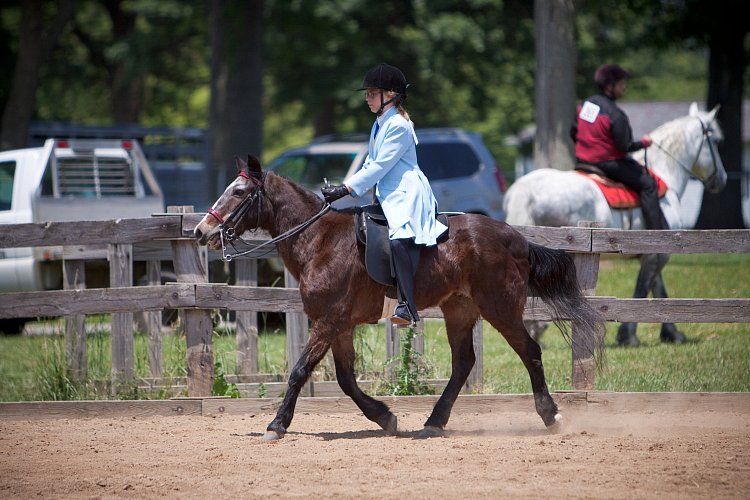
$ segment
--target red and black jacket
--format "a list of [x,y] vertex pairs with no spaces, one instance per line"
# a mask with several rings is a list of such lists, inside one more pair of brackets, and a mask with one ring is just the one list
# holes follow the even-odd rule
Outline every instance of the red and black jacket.
[[633,141],[631,126],[627,115],[615,104],[615,100],[603,94],[599,93],[588,98],[577,107],[576,120],[571,129],[571,136],[575,144],[576,159],[584,163],[597,164],[604,161],[617,160],[626,157],[629,152],[636,151],[644,147],[641,141]]

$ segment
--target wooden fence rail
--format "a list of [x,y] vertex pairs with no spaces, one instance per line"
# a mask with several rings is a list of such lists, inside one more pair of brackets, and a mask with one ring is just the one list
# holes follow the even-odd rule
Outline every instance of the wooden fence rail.
[[[112,382],[121,383],[133,378],[132,317],[133,312],[179,309],[184,312],[187,343],[188,389],[191,396],[210,396],[213,373],[210,311],[217,309],[237,311],[238,374],[247,375],[257,371],[257,311],[285,312],[288,319],[288,363],[294,364],[305,339],[307,323],[301,314],[303,307],[295,282],[289,288],[257,287],[257,265],[253,255],[237,261],[237,283],[250,286],[235,286],[207,282],[207,261],[221,258],[218,253],[198,249],[192,237],[192,230],[203,215],[190,213],[185,208],[175,208],[176,212],[147,218],[101,221],[41,223],[5,225],[0,233],[0,248],[35,247],[59,247],[64,260],[65,289],[40,292],[0,293],[0,318],[66,316],[66,347],[74,373],[85,373],[85,335],[82,318],[87,314],[113,313]],[[730,299],[627,299],[595,296],[600,254],[681,253],[750,253],[750,230],[626,231],[588,227],[564,228],[517,227],[530,241],[574,253],[580,281],[592,304],[607,321],[668,322],[750,322],[750,298]],[[83,260],[105,258],[110,261],[110,288],[86,288],[82,278]],[[480,321],[475,329],[475,346],[478,362],[468,383],[481,388],[482,340]],[[151,349],[150,358],[151,376],[160,376],[160,338],[157,331],[150,331]],[[157,286],[159,261],[173,261],[178,283]],[[132,261],[148,261],[149,285],[132,287]],[[527,319],[550,320],[553,314],[539,300],[529,299],[526,312]],[[574,352],[573,382],[576,389],[593,388],[593,374],[590,369],[576,375],[577,364]],[[392,356],[398,343],[398,331],[387,324],[387,353]],[[424,318],[443,318],[440,309],[432,308],[421,312]],[[158,330],[159,321],[151,321],[149,329]],[[256,234],[257,242],[267,240],[267,235]]]

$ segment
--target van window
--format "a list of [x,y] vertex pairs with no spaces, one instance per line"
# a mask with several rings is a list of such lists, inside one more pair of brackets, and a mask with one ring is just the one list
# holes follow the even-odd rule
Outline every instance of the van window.
[[0,210],[10,210],[12,203],[13,186],[16,167],[16,161],[9,161],[7,162],[0,162]]
[[342,183],[356,155],[355,153],[337,154],[330,153],[326,154],[292,154],[282,156],[268,166],[268,169],[293,181],[308,186],[322,185],[325,177],[330,183],[337,184]]
[[479,168],[479,159],[470,146],[462,143],[420,143],[417,147],[417,155],[420,168],[430,181],[462,177],[467,177],[475,174]]

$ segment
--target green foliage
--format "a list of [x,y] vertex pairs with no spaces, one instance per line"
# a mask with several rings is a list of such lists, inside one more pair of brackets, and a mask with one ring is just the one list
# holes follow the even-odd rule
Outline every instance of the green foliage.
[[228,396],[232,398],[241,398],[240,393],[236,383],[229,384],[227,381],[224,369],[224,364],[220,361],[216,361],[214,365],[213,383],[212,392],[213,396]]
[[[308,142],[316,133],[367,131],[373,119],[356,90],[366,69],[383,60],[403,68],[412,85],[407,105],[417,127],[461,127],[483,133],[486,144],[509,176],[517,150],[504,142],[534,121],[534,80],[535,66],[533,2],[518,0],[385,0],[374,5],[363,0],[332,0],[306,1],[266,0],[264,24],[264,160],[270,160],[285,149]],[[78,2],[73,22],[62,34],[52,55],[41,65],[41,79],[36,98],[35,119],[91,124],[112,124],[114,88],[131,85],[141,97],[132,104],[140,107],[140,123],[147,126],[208,127],[211,69],[209,30],[209,3],[196,0],[139,0],[112,2],[132,24],[131,30],[115,29],[112,18],[102,2]],[[618,62],[634,72],[626,98],[634,100],[703,100],[707,92],[706,28],[713,5],[703,0],[684,2],[630,0],[623,2],[585,2],[577,6],[576,28],[578,48],[577,93],[580,99],[593,92],[592,73],[601,62]],[[0,53],[9,61],[17,52],[21,9],[15,2],[0,9]],[[10,83],[9,73],[0,79],[0,106],[4,105]],[[53,3],[46,3],[45,18],[53,17]]]
[[414,328],[401,329],[400,338],[400,354],[398,357],[398,366],[396,372],[396,378],[395,382],[386,382],[384,386],[385,390],[385,394],[396,396],[433,394],[433,389],[421,379],[424,373],[424,369],[421,365],[420,360],[421,356],[412,346],[413,341],[418,334]]

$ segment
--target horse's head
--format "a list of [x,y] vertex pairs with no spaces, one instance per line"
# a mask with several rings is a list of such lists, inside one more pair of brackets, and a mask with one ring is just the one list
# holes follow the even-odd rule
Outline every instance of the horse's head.
[[719,193],[726,186],[727,175],[717,146],[723,138],[722,132],[716,119],[716,115],[719,109],[718,105],[709,112],[699,111],[696,102],[690,106],[690,116],[695,118],[697,123],[693,125],[691,134],[694,143],[698,144],[694,162],[690,168],[691,174],[701,180],[708,191],[712,193]]
[[200,245],[206,245],[212,249],[217,250],[222,248],[222,238],[229,243],[244,232],[258,227],[261,221],[265,178],[259,160],[249,154],[247,162],[236,157],[238,176],[225,190],[194,229],[194,236]]

